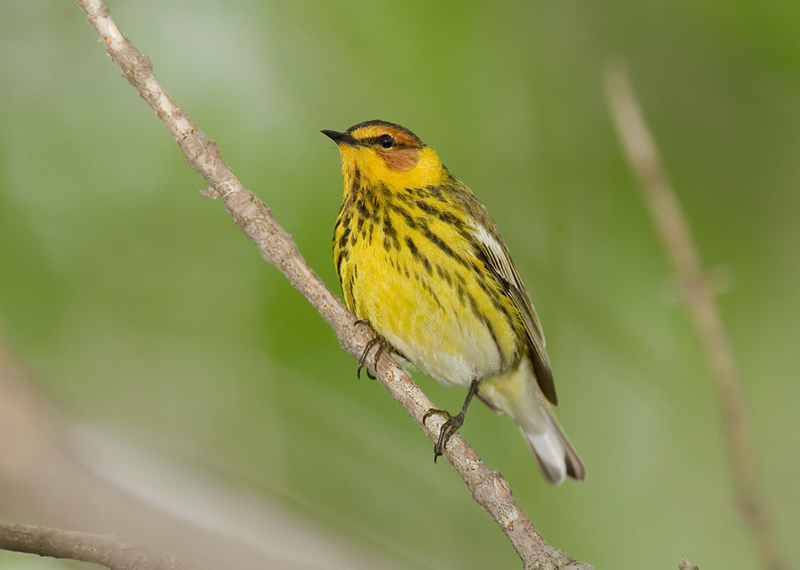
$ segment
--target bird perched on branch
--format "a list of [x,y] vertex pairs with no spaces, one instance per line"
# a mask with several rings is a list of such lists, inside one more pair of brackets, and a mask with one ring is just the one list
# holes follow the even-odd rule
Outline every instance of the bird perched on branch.
[[344,180],[344,200],[335,225],[333,245],[335,263],[347,306],[357,318],[369,324],[376,336],[360,360],[363,365],[371,348],[377,343],[375,362],[382,348],[390,348],[403,363],[411,363],[442,384],[469,389],[462,410],[454,416],[443,410],[428,410],[425,419],[436,413],[446,418],[434,449],[434,459],[442,454],[451,436],[462,426],[469,403],[476,395],[495,411],[508,413],[518,424],[547,482],[558,485],[567,477],[583,482],[587,472],[551,410],[557,399],[542,328],[534,308],[495,223],[473,193],[444,167],[436,152],[405,127],[374,119],[342,131],[322,130],[339,146]]

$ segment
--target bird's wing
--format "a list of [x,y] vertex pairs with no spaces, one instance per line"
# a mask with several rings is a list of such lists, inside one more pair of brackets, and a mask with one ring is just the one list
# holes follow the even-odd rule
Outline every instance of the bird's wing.
[[540,322],[532,303],[505,245],[487,213],[485,221],[489,228],[479,223],[475,224],[475,237],[480,252],[484,257],[484,263],[495,276],[506,294],[512,301],[519,311],[528,337],[534,370],[539,386],[547,400],[556,406],[557,398],[550,363],[545,348],[546,343]]

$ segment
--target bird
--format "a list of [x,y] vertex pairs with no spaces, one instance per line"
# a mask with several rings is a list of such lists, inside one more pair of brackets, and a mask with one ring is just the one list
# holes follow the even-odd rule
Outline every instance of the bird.
[[405,368],[417,368],[441,384],[469,390],[461,411],[454,415],[439,409],[428,410],[423,421],[436,414],[445,417],[434,450],[434,460],[442,455],[451,436],[462,426],[471,400],[476,396],[496,412],[508,414],[518,425],[533,454],[545,480],[556,486],[568,478],[584,482],[587,471],[550,407],[558,402],[541,323],[495,222],[469,188],[454,177],[435,152],[406,127],[382,120],[369,120],[342,131],[322,130],[339,147],[344,184],[343,201],[335,223],[333,241],[334,262],[348,309],[375,334],[359,362],[359,372],[370,350],[377,344],[375,364],[382,351],[388,348]]

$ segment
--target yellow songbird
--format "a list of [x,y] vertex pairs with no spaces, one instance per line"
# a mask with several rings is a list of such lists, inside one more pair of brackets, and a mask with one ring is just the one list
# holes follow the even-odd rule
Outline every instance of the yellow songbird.
[[355,125],[343,132],[323,130],[340,148],[344,185],[344,200],[335,225],[333,245],[334,259],[347,306],[359,319],[368,323],[381,341],[402,361],[411,363],[445,386],[461,386],[470,390],[460,414],[452,415],[442,410],[430,410],[425,418],[437,413],[447,417],[434,450],[434,458],[441,455],[451,435],[460,427],[471,399],[476,395],[495,410],[505,412],[515,420],[530,446],[545,480],[559,485],[567,476],[580,482],[586,479],[586,470],[551,410],[557,399],[541,324],[495,223],[471,191],[448,171],[435,152],[408,129],[386,121],[374,120]]

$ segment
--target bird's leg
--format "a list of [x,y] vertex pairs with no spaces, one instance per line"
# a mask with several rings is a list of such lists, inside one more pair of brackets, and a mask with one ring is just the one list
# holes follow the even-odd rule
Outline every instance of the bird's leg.
[[[391,345],[380,335],[376,334],[367,344],[358,362],[357,376],[360,380],[360,374],[362,369],[366,364],[368,355],[371,349],[376,345],[378,346],[373,363],[373,369],[376,370],[380,356],[386,349],[391,350]],[[361,319],[355,322],[355,324],[363,324],[370,326],[369,321]],[[374,380],[375,376],[367,368],[367,374],[369,378]]]
[[447,419],[441,428],[438,440],[434,447],[434,463],[441,454],[442,456],[447,443],[452,436],[463,425],[466,412],[472,399],[477,392],[480,380],[473,380],[471,384],[463,406],[461,410],[456,416],[452,416],[445,410],[433,409],[429,409],[423,417],[423,425],[430,416],[435,414],[445,416]]

